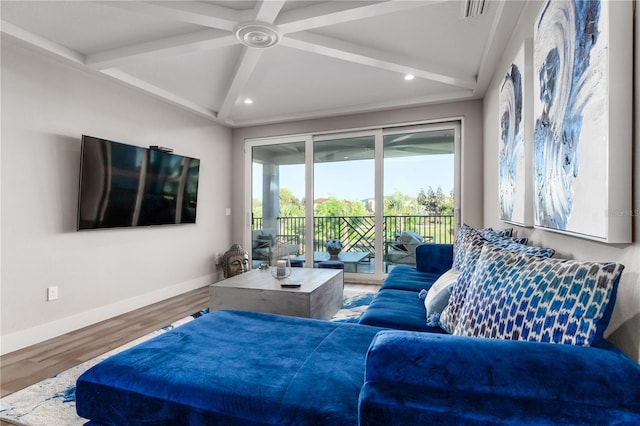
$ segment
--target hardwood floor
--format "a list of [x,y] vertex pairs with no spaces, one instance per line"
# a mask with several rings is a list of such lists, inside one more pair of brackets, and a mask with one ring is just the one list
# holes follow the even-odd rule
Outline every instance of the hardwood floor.
[[101,322],[5,355],[0,358],[1,396],[7,395],[45,379],[102,354],[207,307],[209,303],[208,290],[207,286]]
[[[109,351],[207,307],[209,303],[209,295],[207,286],[104,321],[96,324],[5,355],[0,358],[1,397],[5,396],[36,383]],[[345,290],[376,292],[380,286],[345,283]]]

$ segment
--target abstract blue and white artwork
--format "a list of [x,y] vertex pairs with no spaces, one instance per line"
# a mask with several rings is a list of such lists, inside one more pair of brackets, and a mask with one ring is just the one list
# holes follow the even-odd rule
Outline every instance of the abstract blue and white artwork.
[[548,1],[542,6],[534,31],[534,53],[533,64],[535,129],[534,134],[534,225],[540,227],[595,239],[607,240],[610,223],[610,206],[611,173],[618,173],[611,170],[610,131],[610,47],[610,2],[569,0],[565,1]]
[[527,133],[530,128],[525,115],[528,110],[526,103],[531,101],[527,83],[529,76],[525,64],[525,45],[524,43],[504,75],[500,85],[499,104],[500,137],[499,148],[499,214],[501,220],[526,226],[531,225],[531,186],[530,169],[531,155],[526,148],[532,142]]

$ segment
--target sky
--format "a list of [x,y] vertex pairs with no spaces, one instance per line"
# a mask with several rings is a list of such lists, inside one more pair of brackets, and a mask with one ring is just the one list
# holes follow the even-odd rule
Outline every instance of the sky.
[[[416,198],[422,188],[426,192],[430,185],[435,191],[440,185],[447,196],[453,189],[453,154],[425,156],[385,159],[385,178],[384,195],[387,196],[398,191]],[[329,197],[334,197],[338,199],[363,200],[374,197],[374,169],[373,160],[361,160],[315,164],[315,188],[314,198]],[[288,189],[299,199],[304,198],[304,165],[294,165],[290,166],[281,166],[280,173],[281,187]],[[261,199],[262,189],[261,172],[253,175],[254,198]]]

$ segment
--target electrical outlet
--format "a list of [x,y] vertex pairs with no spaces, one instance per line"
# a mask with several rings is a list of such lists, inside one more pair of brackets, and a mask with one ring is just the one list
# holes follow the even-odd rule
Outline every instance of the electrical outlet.
[[59,296],[58,289],[57,285],[52,287],[48,287],[47,290],[47,301],[50,301],[57,300]]

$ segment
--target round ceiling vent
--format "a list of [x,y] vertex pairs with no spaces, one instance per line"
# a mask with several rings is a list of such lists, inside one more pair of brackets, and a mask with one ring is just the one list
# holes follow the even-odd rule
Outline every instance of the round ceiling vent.
[[254,22],[250,23],[244,23],[239,25],[234,31],[235,36],[240,42],[249,47],[258,48],[267,48],[276,45],[279,41],[281,36],[276,27],[263,23]]

